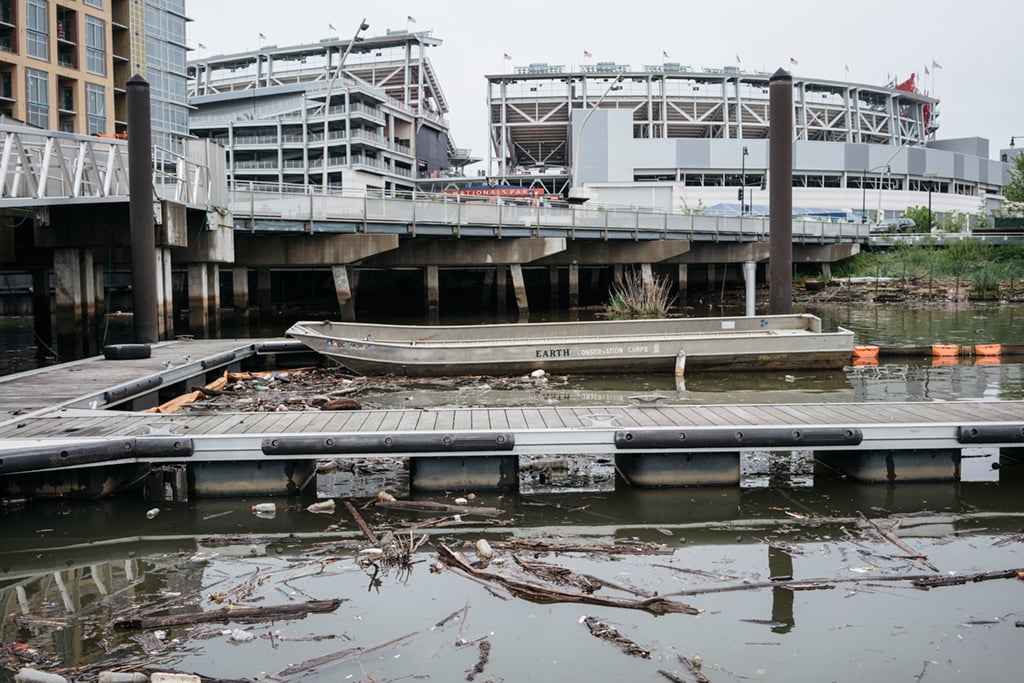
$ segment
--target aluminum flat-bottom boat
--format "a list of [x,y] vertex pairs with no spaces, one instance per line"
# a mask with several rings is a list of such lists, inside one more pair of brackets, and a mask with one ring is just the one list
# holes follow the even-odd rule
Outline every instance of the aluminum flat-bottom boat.
[[518,375],[540,370],[555,374],[589,374],[658,371],[670,373],[683,367],[710,370],[780,370],[841,368],[852,360],[854,333],[839,326],[835,331],[823,331],[820,318],[807,314],[742,317],[720,317],[443,326],[378,324],[355,322],[299,321],[285,333],[354,372],[365,375],[434,376],[483,375]]

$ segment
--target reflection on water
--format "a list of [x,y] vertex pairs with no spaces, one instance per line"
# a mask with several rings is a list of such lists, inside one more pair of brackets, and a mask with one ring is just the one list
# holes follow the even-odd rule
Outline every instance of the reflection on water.
[[[281,498],[274,518],[255,516],[245,500],[164,504],[155,519],[128,501],[106,501],[70,508],[57,504],[0,509],[0,642],[19,653],[35,652],[37,668],[91,667],[146,667],[240,680],[295,680],[281,672],[303,668],[302,680],[463,680],[478,658],[478,638],[491,645],[482,680],[657,680],[657,670],[681,671],[676,654],[700,655],[710,680],[862,680],[865,671],[879,680],[914,680],[926,660],[932,680],[961,680],[963,670],[985,671],[988,680],[1016,680],[1019,657],[1019,581],[1004,579],[921,591],[900,577],[978,573],[1024,567],[1020,504],[1024,479],[1007,471],[994,482],[870,485],[823,478],[807,489],[701,488],[644,491],[620,485],[608,491],[478,497],[474,505],[501,507],[511,528],[469,522],[449,528],[397,531],[399,536],[430,534],[429,541],[404,569],[359,566],[356,553],[367,543],[348,514],[316,515],[305,511],[303,502]],[[609,582],[597,595],[636,597],[656,594],[696,606],[701,615],[670,614],[656,619],[641,611],[559,602],[532,602],[451,570],[427,571],[437,561],[432,545],[440,542],[469,554],[479,538],[578,544],[663,544],[663,554],[531,553],[521,554]],[[140,630],[111,630],[108,625],[127,616],[183,615],[233,605],[269,607],[344,597],[335,611],[263,622],[199,624]],[[587,633],[580,615],[596,616],[651,652],[650,660],[628,657]],[[377,532],[419,525],[434,515],[363,508],[362,515]],[[487,570],[521,575],[511,550],[499,549]],[[914,559],[874,531],[898,523],[899,539],[922,557]],[[0,660],[9,672],[26,663],[16,658]],[[816,591],[781,585],[791,578]]]

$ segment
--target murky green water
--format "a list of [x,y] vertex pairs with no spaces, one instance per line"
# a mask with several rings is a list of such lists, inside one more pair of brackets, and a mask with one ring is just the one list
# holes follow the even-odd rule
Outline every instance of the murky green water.
[[[0,639],[46,653],[45,667],[143,667],[243,680],[465,680],[486,640],[490,656],[476,680],[660,680],[658,669],[691,681],[676,655],[701,656],[704,674],[712,681],[920,680],[960,682],[968,671],[988,680],[1015,680],[1018,673],[1024,582],[1012,577],[923,590],[904,577],[969,574],[1024,568],[1024,520],[1019,503],[1024,479],[1006,471],[994,482],[876,486],[820,479],[811,488],[707,489],[642,491],[620,486],[606,491],[478,497],[472,505],[500,507],[511,526],[494,528],[477,520],[446,529],[408,530],[409,525],[437,515],[364,509],[361,515],[379,534],[391,527],[400,539],[430,537],[406,566],[359,565],[357,548],[366,543],[347,512],[318,516],[283,498],[273,518],[255,516],[246,501],[205,501],[163,506],[157,518],[146,519],[146,506],[110,501],[68,507],[49,505],[1,512]],[[566,591],[520,570],[512,556],[549,563],[610,582],[594,594],[635,602],[656,594],[700,609],[696,616],[514,597],[497,583],[436,566],[435,545],[442,543],[476,560],[472,547],[480,538],[574,544],[662,545],[662,554],[567,552],[554,554],[498,549],[484,571],[516,576]],[[344,601],[332,612],[254,623],[221,623],[115,631],[110,624],[132,616],[180,615],[227,606],[268,607],[335,599]],[[628,656],[580,624],[582,616],[594,616],[651,654],[649,659]],[[874,530],[898,523],[898,537],[921,558],[913,559]],[[800,589],[758,586],[774,577],[808,582]]]

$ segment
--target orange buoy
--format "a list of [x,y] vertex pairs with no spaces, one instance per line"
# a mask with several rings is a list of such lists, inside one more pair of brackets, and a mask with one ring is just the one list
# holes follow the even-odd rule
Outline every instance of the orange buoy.
[[1001,356],[1001,344],[995,343],[993,344],[983,344],[975,345],[974,351],[977,356]]
[[943,357],[958,356],[961,348],[957,345],[939,344],[933,344],[931,348],[932,357]]
[[866,345],[864,346],[854,346],[853,351],[853,357],[856,359],[866,359],[877,358],[879,353],[879,346]]

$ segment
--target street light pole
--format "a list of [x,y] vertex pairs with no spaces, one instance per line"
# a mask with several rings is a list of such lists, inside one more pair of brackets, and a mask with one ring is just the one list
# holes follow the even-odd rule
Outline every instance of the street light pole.
[[741,164],[740,197],[741,208],[740,215],[743,216],[746,212],[746,204],[745,200],[746,194],[745,190],[746,186],[745,181],[745,161],[748,154],[748,146],[743,146],[742,151]]
[[348,44],[335,71],[333,72],[326,91],[324,107],[323,125],[322,167],[321,192],[326,195],[328,184],[329,136],[329,119],[330,105],[333,87],[336,80],[341,73],[344,64],[354,45],[359,39],[359,34],[370,27],[363,18],[353,37]]
[[925,172],[922,176],[928,179],[928,193],[927,222],[928,220],[927,229],[930,231],[933,226],[932,209],[932,193],[934,185],[934,180],[937,174],[934,172]]
[[579,158],[582,135],[584,129],[590,117],[597,109],[601,103],[623,77],[620,72],[615,78],[609,86],[587,113],[580,125],[579,129],[577,132],[575,144],[573,151],[573,160],[572,173],[573,185],[570,192],[570,198],[577,198],[577,191],[579,187]]

